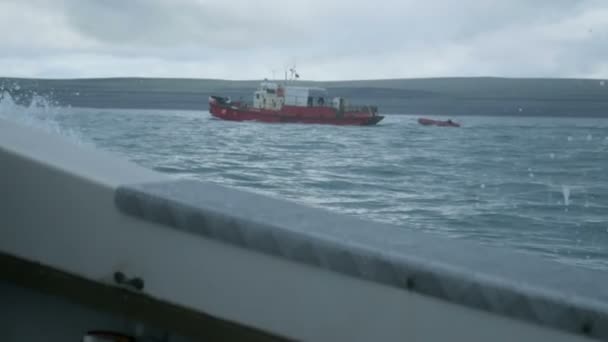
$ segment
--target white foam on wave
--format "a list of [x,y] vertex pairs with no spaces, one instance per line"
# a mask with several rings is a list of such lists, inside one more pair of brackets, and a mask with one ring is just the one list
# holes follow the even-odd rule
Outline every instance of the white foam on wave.
[[73,109],[59,105],[48,96],[39,95],[35,93],[26,96],[13,95],[15,91],[19,90],[20,86],[17,84],[9,88],[0,85],[0,118],[12,122],[25,126],[31,127],[52,134],[61,136],[73,143],[80,145],[90,145],[79,132],[71,128],[63,126],[59,120],[62,115],[73,115]]

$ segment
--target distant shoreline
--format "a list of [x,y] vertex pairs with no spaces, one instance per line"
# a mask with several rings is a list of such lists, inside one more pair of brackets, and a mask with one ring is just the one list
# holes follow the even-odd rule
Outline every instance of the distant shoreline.
[[[329,83],[352,82],[374,82],[397,81],[443,80],[480,80],[485,79],[508,80],[528,80],[532,81],[537,80],[594,81],[600,82],[603,81],[608,82],[608,79],[598,78],[555,77],[520,77],[498,76],[438,76],[434,77],[391,78],[355,79],[329,80],[310,80],[302,79],[295,82],[304,83]],[[24,77],[0,76],[0,80],[10,79],[15,80],[61,81],[92,81],[115,80],[158,80],[181,81],[201,81],[224,82],[260,82],[265,79],[235,79],[213,78],[165,77],[129,76],[93,77],[63,78],[43,77]],[[284,81],[281,79],[269,80],[272,81]]]
[[[481,116],[547,116],[570,117],[608,117],[608,81],[596,79],[471,77],[448,77],[442,78],[391,79],[348,81],[297,81],[297,84],[326,87],[331,96],[342,96],[350,99],[353,104],[372,104],[378,106],[381,113],[450,116],[470,115]],[[207,110],[208,95],[223,95],[250,100],[259,80],[233,81],[227,80],[207,79],[139,78],[120,78],[54,79],[0,78],[1,92],[8,92],[19,103],[26,105],[31,102],[32,94],[37,94],[51,99],[59,105],[88,108]]]

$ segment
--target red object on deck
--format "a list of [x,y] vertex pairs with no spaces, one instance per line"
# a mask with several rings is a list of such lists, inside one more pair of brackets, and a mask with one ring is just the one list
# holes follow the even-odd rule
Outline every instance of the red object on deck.
[[444,127],[460,127],[460,124],[452,121],[450,120],[445,121],[429,119],[427,118],[418,118],[418,123],[422,125],[431,126],[429,125]]

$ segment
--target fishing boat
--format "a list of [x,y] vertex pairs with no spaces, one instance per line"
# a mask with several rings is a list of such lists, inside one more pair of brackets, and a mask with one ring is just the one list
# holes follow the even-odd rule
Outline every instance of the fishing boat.
[[339,97],[328,98],[326,89],[317,87],[308,87],[288,85],[275,82],[263,81],[253,95],[253,100],[252,104],[239,101],[232,101],[229,97],[209,96],[209,111],[212,116],[223,120],[238,121],[255,121],[271,123],[294,123],[348,125],[375,125],[385,117],[378,114],[377,106],[351,106],[345,98]]
[[460,124],[451,120],[452,119],[443,121],[441,120],[436,120],[425,118],[419,118],[418,121],[419,124],[427,126],[431,126],[450,127],[460,127]]

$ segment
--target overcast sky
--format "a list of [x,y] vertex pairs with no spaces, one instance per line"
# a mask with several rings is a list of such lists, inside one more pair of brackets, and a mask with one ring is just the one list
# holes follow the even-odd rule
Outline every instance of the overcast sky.
[[47,0],[0,0],[0,76],[60,78],[121,76],[256,79],[281,75],[287,65],[295,63],[303,79],[323,80],[458,76],[561,77],[608,78],[608,0],[298,0]]

